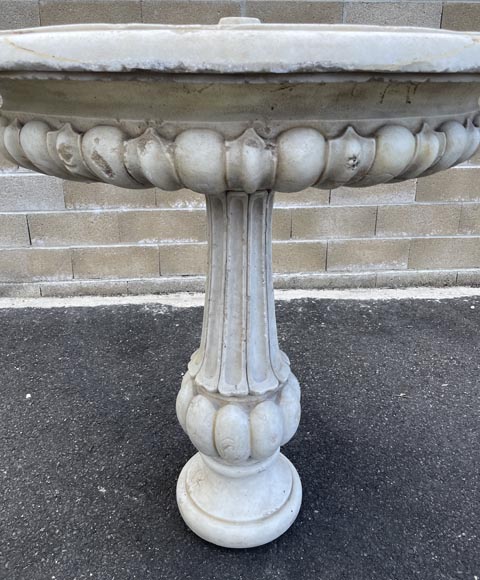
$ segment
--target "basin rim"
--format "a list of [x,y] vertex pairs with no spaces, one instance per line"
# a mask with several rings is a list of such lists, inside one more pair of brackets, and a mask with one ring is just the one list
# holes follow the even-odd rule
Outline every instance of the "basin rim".
[[180,74],[282,74],[348,72],[449,74],[454,73],[480,73],[480,33],[454,31],[414,27],[388,27],[364,25],[286,24],[246,23],[239,24],[203,25],[125,24],[84,24],[53,26],[0,32],[0,71],[105,72],[113,73],[147,71]]

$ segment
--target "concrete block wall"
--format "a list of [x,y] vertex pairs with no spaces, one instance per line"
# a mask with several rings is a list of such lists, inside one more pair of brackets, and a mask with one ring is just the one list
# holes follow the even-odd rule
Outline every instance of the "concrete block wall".
[[[175,192],[124,190],[101,184],[72,183],[23,171],[0,159],[0,296],[51,296],[81,294],[129,294],[203,289],[206,260],[205,206],[203,197],[186,190]],[[277,194],[274,222],[274,266],[277,287],[289,288],[480,284],[480,155],[463,166],[422,180],[362,189],[340,188],[330,192],[311,189],[295,194]],[[82,22],[119,22],[216,23],[222,16],[253,15],[269,22],[360,23],[441,27],[459,30],[480,29],[480,2],[418,1],[221,0],[0,0],[0,29]]]

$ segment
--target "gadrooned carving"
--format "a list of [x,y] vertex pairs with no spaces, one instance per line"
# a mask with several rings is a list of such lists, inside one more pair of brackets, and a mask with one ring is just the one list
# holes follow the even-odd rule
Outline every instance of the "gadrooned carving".
[[189,129],[182,132],[173,140],[166,139],[150,128],[137,138],[130,138],[118,127],[101,125],[79,134],[69,123],[55,131],[44,121],[34,120],[22,125],[17,119],[10,123],[4,118],[0,118],[0,150],[7,159],[26,168],[70,180],[99,181],[126,188],[146,188],[154,186],[166,190],[185,188],[205,194],[214,194],[229,190],[250,193],[260,190],[274,190],[282,192],[296,192],[311,186],[328,190],[343,185],[360,187],[419,177],[446,169],[469,159],[480,145],[480,130],[470,118],[463,123],[455,120],[446,121],[435,130],[425,123],[419,132],[413,133],[401,124],[387,123],[370,136],[360,135],[351,125],[338,137],[326,139],[318,130],[307,127],[287,129],[275,139],[264,139],[251,127],[235,140],[226,140],[220,132],[208,129]]
[[177,399],[177,415],[180,423],[197,449],[206,455],[213,457],[219,457],[230,463],[242,463],[251,458],[259,460],[269,457],[282,445],[288,442],[296,432],[300,418],[300,386],[295,376],[291,373],[282,388],[271,395],[252,402],[252,398],[247,398],[242,401],[237,401],[223,397],[214,397],[198,389],[192,376],[187,372],[184,377]]

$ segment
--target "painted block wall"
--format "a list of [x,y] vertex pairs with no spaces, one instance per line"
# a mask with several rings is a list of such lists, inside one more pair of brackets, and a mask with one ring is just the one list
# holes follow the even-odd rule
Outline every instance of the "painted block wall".
[[[175,192],[124,190],[105,185],[72,183],[19,170],[0,158],[0,296],[49,296],[91,294],[133,294],[203,289],[206,264],[206,235],[204,197],[186,190]],[[480,153],[473,160],[448,172],[420,180],[359,190],[344,188],[328,191],[310,189],[296,194],[277,194],[274,222],[274,265],[276,286],[284,288],[404,286],[415,285],[480,285]],[[223,16],[255,16],[267,22],[354,23],[480,30],[480,2],[419,1],[223,0],[0,0],[0,29],[6,29],[82,22],[215,23]]]

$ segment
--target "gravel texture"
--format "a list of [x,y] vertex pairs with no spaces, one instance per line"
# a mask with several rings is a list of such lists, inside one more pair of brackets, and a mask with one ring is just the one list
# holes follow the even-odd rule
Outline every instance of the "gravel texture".
[[296,300],[276,305],[280,340],[302,385],[303,416],[297,436],[283,450],[298,468],[304,487],[303,507],[293,527],[277,541],[257,549],[236,551],[215,547],[194,536],[182,522],[175,504],[175,483],[182,466],[195,451],[175,418],[175,396],[190,355],[200,342],[202,308],[177,309],[156,304],[78,308],[0,310],[0,580],[119,580],[150,579],[321,580],[480,580],[480,382],[479,367],[480,297],[445,300],[356,301]]

